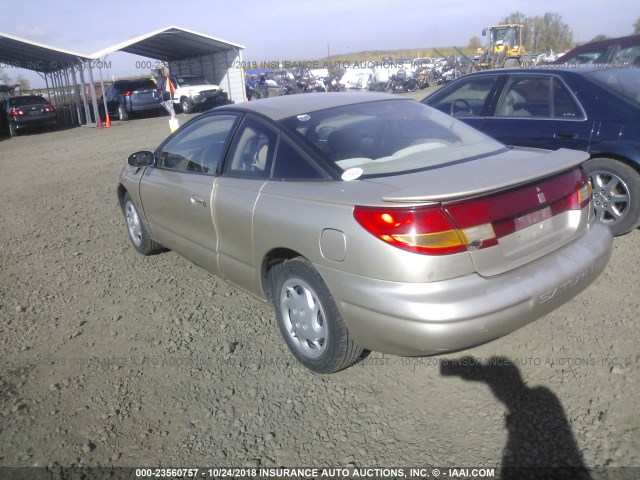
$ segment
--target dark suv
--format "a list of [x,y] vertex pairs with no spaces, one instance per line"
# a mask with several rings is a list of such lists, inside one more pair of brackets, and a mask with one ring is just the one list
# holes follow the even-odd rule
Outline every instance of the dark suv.
[[553,63],[558,64],[600,64],[624,66],[640,66],[640,35],[634,35],[632,36],[622,37],[593,42],[578,46],[560,57]]
[[47,128],[54,129],[58,124],[57,115],[55,109],[48,100],[38,95],[22,95],[18,96],[9,96],[5,97],[0,100],[0,125],[2,129],[6,129],[11,137],[18,135],[19,131],[35,128]]
[[[151,79],[147,78],[142,78],[131,80],[118,80],[108,87],[104,95],[107,105],[109,116],[121,120],[127,120],[131,114],[147,112],[159,112],[163,110],[162,101],[162,93]],[[104,104],[101,98],[99,104],[100,115],[103,120],[106,118],[104,114]]]

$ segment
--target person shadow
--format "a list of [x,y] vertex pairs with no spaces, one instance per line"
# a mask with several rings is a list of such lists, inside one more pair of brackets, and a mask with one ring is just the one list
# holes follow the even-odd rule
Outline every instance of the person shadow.
[[552,391],[542,386],[530,388],[524,383],[518,367],[505,357],[493,357],[484,362],[470,356],[454,360],[441,360],[440,365],[440,373],[444,376],[457,376],[468,381],[483,382],[487,384],[496,398],[505,404],[508,411],[506,415],[505,424],[508,434],[508,440],[503,452],[499,479],[562,479],[591,480],[591,475],[584,462],[560,401]]

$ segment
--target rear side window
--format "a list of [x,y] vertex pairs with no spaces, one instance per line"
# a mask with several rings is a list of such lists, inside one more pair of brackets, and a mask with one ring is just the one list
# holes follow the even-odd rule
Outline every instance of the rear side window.
[[299,180],[318,179],[324,178],[303,156],[285,140],[281,139],[278,145],[273,174],[273,178],[277,179],[292,180],[301,179]]
[[231,150],[228,161],[225,168],[225,174],[231,176],[235,177],[258,178],[262,179],[269,178],[277,140],[277,136],[275,132],[261,123],[251,119],[246,119],[240,127],[238,132],[235,136],[234,144]]

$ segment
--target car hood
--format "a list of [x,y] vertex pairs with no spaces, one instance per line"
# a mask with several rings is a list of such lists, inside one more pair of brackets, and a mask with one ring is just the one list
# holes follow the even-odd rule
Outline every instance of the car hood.
[[503,153],[417,173],[364,180],[386,186],[381,199],[385,202],[418,203],[447,201],[478,196],[486,193],[504,190],[568,170],[586,161],[589,157],[588,153],[574,150],[562,149],[553,152],[535,149],[514,148]]
[[190,86],[180,87],[180,90],[185,91],[191,91],[201,93],[199,92],[214,90],[219,90],[219,86],[214,84],[209,84],[207,85],[200,85]]

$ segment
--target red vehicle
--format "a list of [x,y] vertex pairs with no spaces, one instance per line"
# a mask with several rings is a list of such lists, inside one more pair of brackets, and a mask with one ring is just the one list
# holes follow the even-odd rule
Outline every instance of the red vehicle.
[[556,60],[554,64],[607,64],[625,66],[633,65],[640,66],[640,35],[634,35],[632,36],[622,37],[587,43],[579,46],[571,50]]

